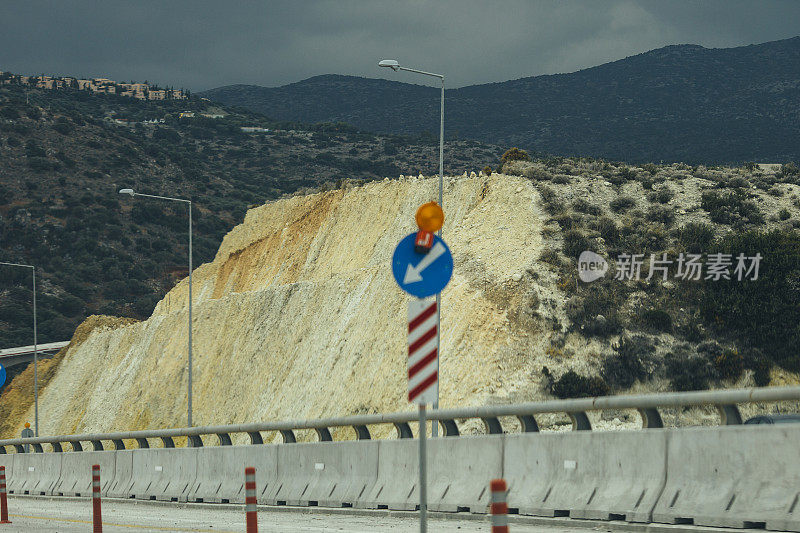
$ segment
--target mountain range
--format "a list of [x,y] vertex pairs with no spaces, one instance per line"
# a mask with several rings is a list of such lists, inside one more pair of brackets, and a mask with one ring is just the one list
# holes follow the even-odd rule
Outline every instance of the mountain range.
[[[800,159],[800,37],[735,48],[711,49],[695,45],[672,45],[573,73],[538,76],[445,90],[446,136],[515,146],[539,153],[601,157],[635,162],[670,161],[697,163],[785,162]],[[323,75],[280,87],[231,85],[199,93],[203,97],[229,105],[241,106],[278,120],[310,122],[346,122],[364,130],[382,133],[438,133],[440,89],[396,81],[338,75]],[[412,79],[398,74],[398,79]]]

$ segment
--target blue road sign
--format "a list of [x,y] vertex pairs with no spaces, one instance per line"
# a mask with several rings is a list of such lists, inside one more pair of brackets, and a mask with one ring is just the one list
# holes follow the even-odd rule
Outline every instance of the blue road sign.
[[5,368],[1,365],[0,366],[0,387],[1,387],[5,384],[6,378],[6,372]]
[[434,243],[426,255],[415,252],[415,241],[416,233],[412,233],[399,242],[393,255],[392,268],[394,277],[401,289],[418,298],[424,298],[439,293],[448,283],[453,273],[453,259],[449,249],[443,240],[439,236],[434,236]]

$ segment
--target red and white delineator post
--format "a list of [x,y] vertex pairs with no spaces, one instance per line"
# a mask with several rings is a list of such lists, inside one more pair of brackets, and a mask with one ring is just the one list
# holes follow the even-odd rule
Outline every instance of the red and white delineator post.
[[245,470],[245,500],[246,522],[246,533],[258,533],[257,510],[257,501],[256,490],[255,471],[255,467],[247,467]]
[[507,495],[507,485],[504,479],[495,479],[490,482],[491,496],[491,504],[490,508],[491,518],[491,533],[509,533],[507,512],[508,514]]
[[8,518],[7,489],[6,485],[5,466],[0,466],[0,524],[7,524],[11,523]]
[[101,492],[100,469],[100,465],[92,465],[92,487],[93,509],[93,533],[102,533],[101,499]]

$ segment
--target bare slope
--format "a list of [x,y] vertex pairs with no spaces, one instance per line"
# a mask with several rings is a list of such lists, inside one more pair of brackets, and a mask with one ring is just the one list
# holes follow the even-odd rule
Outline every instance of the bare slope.
[[[370,183],[365,186],[275,201],[249,211],[244,222],[226,236],[213,262],[194,271],[195,425],[207,425],[294,417],[300,418],[407,409],[405,371],[405,325],[407,296],[394,285],[389,266],[393,246],[414,228],[413,213],[418,205],[434,197],[436,180],[411,178]],[[554,299],[555,276],[534,266],[542,245],[538,192],[527,178],[492,175],[447,179],[445,197],[447,217],[444,234],[455,256],[455,276],[443,294],[442,407],[533,397],[539,381],[528,353],[543,353],[535,310],[540,304],[557,310],[562,304]],[[161,300],[150,319],[113,330],[98,330],[67,352],[57,372],[40,396],[40,431],[46,434],[184,426],[186,405],[186,279]]]

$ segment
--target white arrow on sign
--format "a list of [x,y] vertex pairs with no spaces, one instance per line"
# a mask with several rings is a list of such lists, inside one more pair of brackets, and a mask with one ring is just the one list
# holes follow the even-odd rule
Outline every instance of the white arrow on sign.
[[422,281],[423,279],[421,272],[447,251],[441,242],[437,242],[433,247],[415,267],[410,264],[408,266],[403,280],[403,284],[407,284]]

